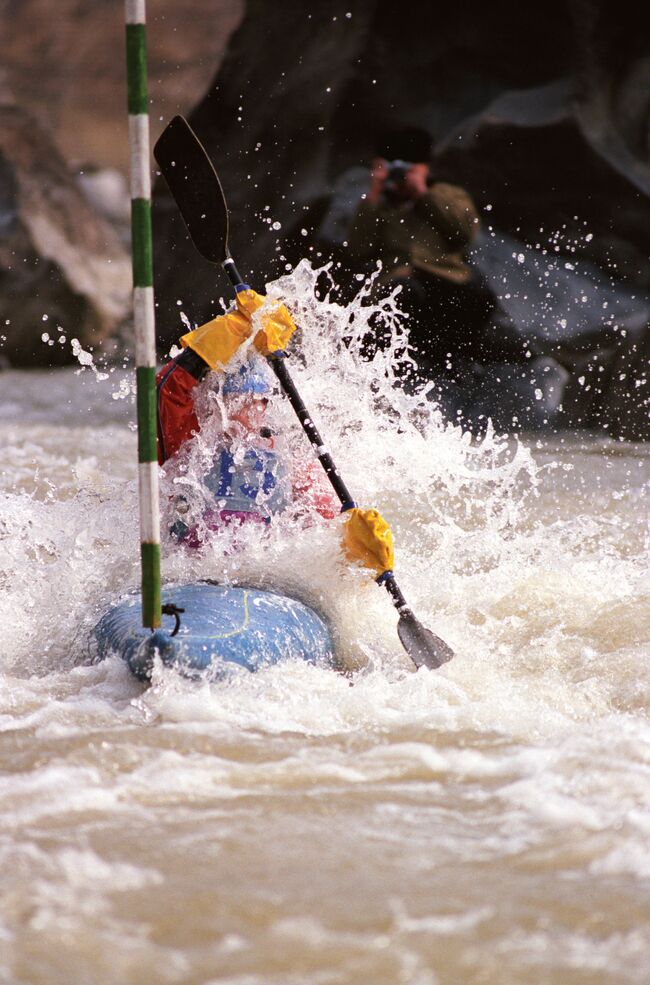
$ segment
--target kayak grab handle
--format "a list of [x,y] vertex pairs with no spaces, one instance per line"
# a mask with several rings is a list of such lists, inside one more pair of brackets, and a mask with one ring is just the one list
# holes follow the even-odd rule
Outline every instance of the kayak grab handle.
[[172,637],[176,636],[180,628],[181,622],[180,615],[185,612],[184,608],[179,607],[172,603],[167,603],[162,606],[162,614],[174,616],[175,620],[175,624],[170,636]]

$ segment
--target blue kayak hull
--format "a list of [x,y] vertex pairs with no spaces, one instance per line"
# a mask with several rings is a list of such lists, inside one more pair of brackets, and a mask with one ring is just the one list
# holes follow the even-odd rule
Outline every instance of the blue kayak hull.
[[122,657],[138,679],[149,680],[155,657],[189,677],[204,673],[211,678],[222,678],[234,664],[253,672],[289,659],[299,659],[311,664],[334,667],[333,646],[328,626],[318,614],[299,601],[274,592],[247,588],[198,583],[163,587],[163,604],[172,604],[183,610],[178,633],[172,637],[175,617],[163,616],[163,628],[153,633],[141,625],[140,595],[132,595],[107,612],[95,627],[99,659],[115,654]]

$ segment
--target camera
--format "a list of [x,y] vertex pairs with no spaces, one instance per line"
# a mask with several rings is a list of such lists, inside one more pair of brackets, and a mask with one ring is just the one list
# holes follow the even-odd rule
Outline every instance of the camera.
[[399,191],[407,173],[414,165],[410,162],[398,159],[388,162],[387,166],[388,170],[384,185],[384,190],[387,195],[395,194]]

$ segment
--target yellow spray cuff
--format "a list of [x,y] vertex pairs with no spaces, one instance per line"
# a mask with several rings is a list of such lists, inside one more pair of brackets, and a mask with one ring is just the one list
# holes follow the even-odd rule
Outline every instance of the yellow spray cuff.
[[[284,304],[279,304],[261,313],[259,330],[255,336],[254,343],[257,350],[265,356],[284,349],[297,328],[289,312]],[[238,292],[237,299],[238,310],[252,323],[255,312],[264,304],[267,299],[252,290]]]
[[266,356],[274,352],[284,350],[297,327],[284,304],[280,304],[270,312],[262,314],[262,327],[254,339],[254,344],[258,351]]
[[376,509],[363,510],[355,508],[348,512],[343,534],[343,548],[348,558],[353,561],[357,561],[381,574],[393,568],[394,564],[393,536],[389,526]]
[[251,334],[250,322],[235,311],[215,318],[191,332],[181,337],[180,342],[183,347],[188,347],[194,350],[207,364],[213,370],[226,365],[241,345]]
[[[213,369],[225,366],[236,352],[240,345],[250,337],[253,329],[253,315],[265,302],[265,297],[250,289],[237,294],[235,310],[212,320],[180,338],[181,346],[192,348]],[[286,307],[281,303],[267,312],[262,312],[260,318],[261,326],[254,339],[255,348],[265,356],[285,348],[297,327]]]

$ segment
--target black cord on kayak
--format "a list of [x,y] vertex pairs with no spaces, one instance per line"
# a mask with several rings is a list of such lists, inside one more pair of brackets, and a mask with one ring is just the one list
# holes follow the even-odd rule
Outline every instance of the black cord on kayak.
[[162,614],[174,616],[175,620],[174,628],[170,634],[171,637],[175,637],[180,629],[181,621],[180,615],[185,612],[185,608],[179,607],[172,603],[167,603],[162,606]]

